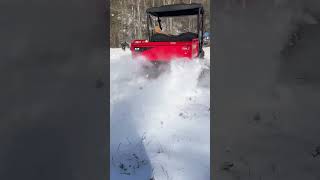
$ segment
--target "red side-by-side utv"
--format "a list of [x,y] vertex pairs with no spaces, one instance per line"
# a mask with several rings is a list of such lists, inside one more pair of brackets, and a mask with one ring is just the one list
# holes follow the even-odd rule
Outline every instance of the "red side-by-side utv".
[[[203,22],[204,10],[202,4],[193,3],[191,4],[183,4],[165,5],[158,7],[153,7],[146,10],[147,16],[147,21],[148,39],[142,39],[132,40],[130,48],[133,58],[140,56],[144,57],[147,60],[153,62],[159,62],[165,63],[170,61],[175,58],[183,58],[192,59],[197,57],[202,58],[204,57],[203,44],[203,31],[204,27]],[[162,17],[176,17],[178,16],[197,16],[197,33],[190,32],[186,32],[176,35],[170,35],[161,33],[157,33],[149,29],[154,27],[152,18],[156,18],[155,25],[156,21],[162,31],[161,20]]]

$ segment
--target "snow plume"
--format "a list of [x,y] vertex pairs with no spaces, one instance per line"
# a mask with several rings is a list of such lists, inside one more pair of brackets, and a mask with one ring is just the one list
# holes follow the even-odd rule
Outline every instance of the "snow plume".
[[169,69],[156,78],[152,79],[148,79],[143,72],[142,65],[148,63],[143,60],[132,60],[129,53],[116,49],[111,49],[110,79],[111,129],[111,179],[129,179],[133,180],[138,179],[148,179],[153,178],[157,180],[202,179],[210,179],[209,161],[210,157],[210,130],[209,126],[210,120],[210,96],[208,87],[199,86],[198,79],[205,66],[201,60],[196,60],[187,62],[182,59],[178,59],[172,62]]

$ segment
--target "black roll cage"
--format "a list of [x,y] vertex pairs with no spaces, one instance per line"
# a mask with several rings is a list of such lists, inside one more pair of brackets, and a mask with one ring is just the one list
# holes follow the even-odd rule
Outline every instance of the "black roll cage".
[[[153,32],[152,29],[150,34],[150,25],[153,25],[151,16],[157,17],[157,21],[160,28],[162,31],[161,21],[160,17],[167,17],[186,16],[190,16],[197,15],[197,31],[199,43],[199,54],[201,54],[203,50],[203,37],[204,31],[203,33],[204,26],[204,22],[203,24],[204,18],[204,11],[203,7],[199,4],[184,4],[180,5],[165,5],[157,8],[162,8],[161,10],[163,11],[159,12],[161,11],[151,10],[149,9],[158,9],[156,8],[151,8],[147,9],[146,14],[147,12],[147,20],[148,38],[149,42],[151,40],[151,36],[153,36]],[[174,10],[170,9],[170,8],[174,6],[182,6],[184,7],[183,11],[180,9],[175,8]],[[188,9],[188,5],[192,6],[197,5],[197,7]],[[168,11],[164,11],[163,9],[165,8],[169,6]],[[181,12],[183,13],[179,13],[179,12]]]

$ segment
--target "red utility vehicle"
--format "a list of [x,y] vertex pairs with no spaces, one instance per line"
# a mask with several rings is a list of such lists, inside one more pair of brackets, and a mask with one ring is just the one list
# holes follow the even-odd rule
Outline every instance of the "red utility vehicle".
[[[202,58],[204,57],[203,44],[203,22],[204,10],[202,5],[197,3],[193,3],[191,4],[182,4],[166,5],[158,7],[153,7],[146,10],[147,15],[147,19],[148,39],[143,39],[133,40],[131,43],[130,49],[134,58],[140,56],[144,57],[149,61],[158,63],[163,62],[168,62],[175,58],[185,58],[190,59],[198,57]],[[197,33],[189,32],[182,33],[178,35],[169,35],[161,33],[156,33],[150,29],[150,25],[152,25],[152,18],[157,18],[158,25],[162,31],[161,22],[161,17],[193,16],[195,15],[197,16]]]

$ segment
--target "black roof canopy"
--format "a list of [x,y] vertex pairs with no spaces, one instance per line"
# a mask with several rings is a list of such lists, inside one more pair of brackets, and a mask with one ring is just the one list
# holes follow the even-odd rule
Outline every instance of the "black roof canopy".
[[192,3],[190,4],[181,4],[165,5],[158,7],[153,7],[146,10],[146,12],[154,16],[159,17],[182,16],[190,15],[194,15],[198,14],[199,9],[201,14],[203,14],[204,10],[202,5],[197,3]]

